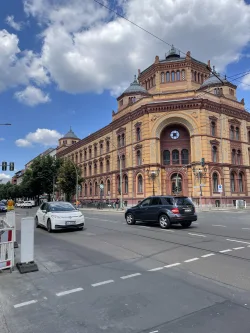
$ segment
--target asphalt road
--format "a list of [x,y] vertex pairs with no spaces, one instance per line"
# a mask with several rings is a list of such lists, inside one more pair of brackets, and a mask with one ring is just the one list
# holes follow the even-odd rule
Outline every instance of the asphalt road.
[[[199,213],[198,221],[191,228],[186,229],[176,226],[169,230],[162,230],[157,226],[144,224],[126,225],[123,214],[97,211],[85,211],[86,229],[82,231],[66,231],[49,234],[45,229],[35,229],[35,260],[39,267],[39,272],[20,275],[16,270],[11,274],[6,272],[0,274],[0,332],[23,333],[99,333],[103,332],[114,333],[202,333],[250,333],[250,222],[249,211],[213,212]],[[26,210],[17,209],[17,241],[20,239],[20,219],[28,214],[34,216],[36,209]],[[15,253],[18,261],[20,249]]]

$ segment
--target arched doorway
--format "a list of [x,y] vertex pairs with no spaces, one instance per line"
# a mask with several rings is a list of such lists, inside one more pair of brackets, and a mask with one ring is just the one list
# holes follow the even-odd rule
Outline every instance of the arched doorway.
[[174,173],[171,177],[171,187],[172,195],[182,195],[183,189],[183,179],[181,175],[177,173]]

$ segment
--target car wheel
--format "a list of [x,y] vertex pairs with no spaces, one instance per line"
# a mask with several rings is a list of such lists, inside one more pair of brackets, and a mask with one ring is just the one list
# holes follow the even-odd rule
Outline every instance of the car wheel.
[[132,213],[128,213],[126,216],[126,221],[128,225],[132,225],[136,223],[135,222],[134,217]]
[[183,221],[185,222],[181,222],[181,224],[183,228],[187,228],[191,226],[192,222],[190,221]]
[[39,228],[39,223],[37,215],[35,218],[35,224],[36,228]]
[[52,231],[51,220],[49,219],[48,218],[47,225],[47,230],[50,234]]
[[159,223],[161,228],[166,229],[170,228],[171,224],[169,219],[167,215],[165,214],[161,214],[163,215],[160,215],[159,219]]

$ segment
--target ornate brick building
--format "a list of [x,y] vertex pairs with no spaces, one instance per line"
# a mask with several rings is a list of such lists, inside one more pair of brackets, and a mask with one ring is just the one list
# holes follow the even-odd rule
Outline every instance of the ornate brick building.
[[[133,204],[151,194],[168,194],[177,193],[190,196],[198,203],[201,199],[203,204],[231,204],[240,197],[250,203],[250,168],[249,164],[250,144],[250,114],[244,109],[244,100],[239,102],[236,97],[236,86],[215,72],[209,73],[210,63],[206,64],[192,58],[189,51],[184,58],[173,46],[161,61],[157,55],[153,64],[143,71],[138,70],[138,76],[117,100],[118,104],[117,112],[112,111],[112,123],[80,141],[72,131],[59,141],[57,156],[70,158],[82,168],[82,174],[85,179],[80,195],[80,199],[100,199],[99,185],[104,184],[104,198],[113,199],[120,197],[120,161],[122,170],[122,187],[123,199]],[[206,160],[203,168],[200,163],[202,158]]]

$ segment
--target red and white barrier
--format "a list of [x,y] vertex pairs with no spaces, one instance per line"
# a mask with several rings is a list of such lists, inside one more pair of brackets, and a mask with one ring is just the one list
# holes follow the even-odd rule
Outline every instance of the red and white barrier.
[[14,232],[14,228],[2,220],[1,222],[0,220],[0,270],[6,269],[10,269],[11,273],[14,265],[14,238],[13,236]]

